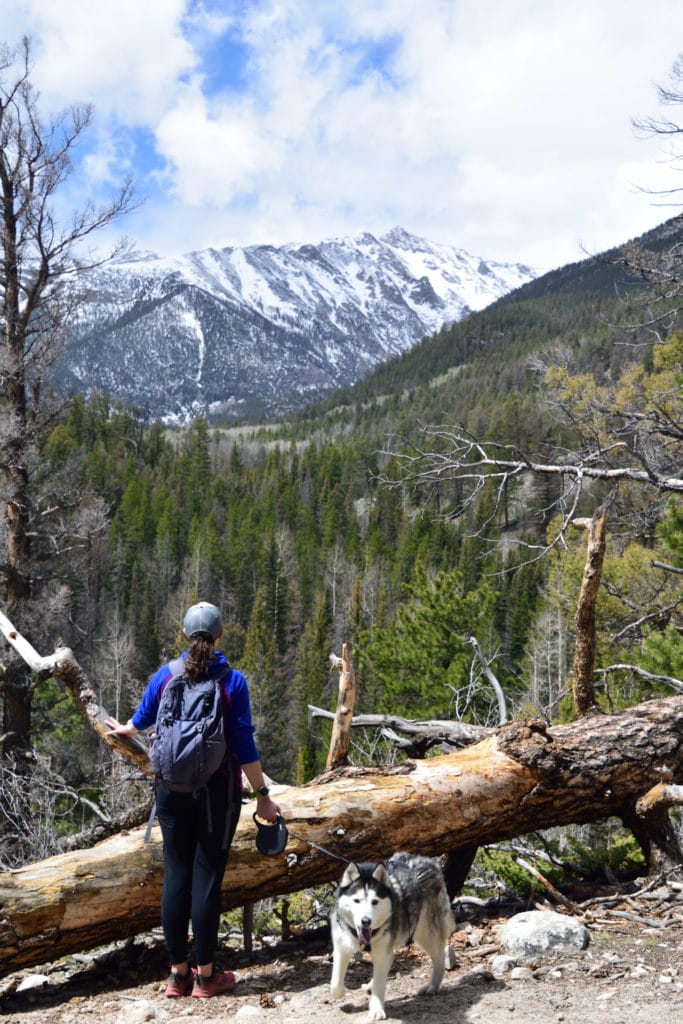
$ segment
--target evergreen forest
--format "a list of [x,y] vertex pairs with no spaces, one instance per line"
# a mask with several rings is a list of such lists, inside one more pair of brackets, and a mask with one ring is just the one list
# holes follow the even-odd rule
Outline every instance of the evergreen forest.
[[[203,598],[221,606],[226,625],[221,647],[249,681],[258,743],[268,774],[279,782],[302,784],[323,768],[329,739],[327,723],[310,717],[309,706],[334,709],[338,679],[329,670],[329,655],[348,643],[357,676],[357,712],[382,712],[421,720],[445,718],[495,725],[499,707],[472,649],[475,638],[505,694],[509,714],[559,722],[572,715],[570,683],[575,607],[585,555],[585,535],[570,522],[609,504],[608,541],[598,608],[597,694],[605,711],[683,687],[683,507],[679,493],[662,484],[662,476],[680,477],[683,418],[683,337],[659,294],[610,254],[555,271],[439,333],[334,398],[278,423],[227,426],[198,417],[182,429],[146,422],[141,411],[114,403],[104,394],[53,398],[50,417],[35,438],[30,472],[35,486],[33,548],[39,585],[20,626],[37,649],[63,642],[73,649],[108,713],[124,722],[134,709],[150,672],[183,649],[179,623],[186,605]],[[33,810],[17,808],[15,841],[5,867],[55,851],[61,836],[125,809],[137,783],[80,722],[68,696],[53,679],[28,682],[23,735],[4,734],[6,765],[31,754]],[[533,463],[592,466],[598,458],[616,477],[582,475],[580,486],[569,488],[564,473],[518,472],[501,482],[492,468],[481,469],[472,447],[454,473],[453,437],[479,440]],[[354,730],[351,757],[356,764],[402,756],[370,730]],[[677,242],[683,226],[678,218],[640,241],[649,252]],[[635,452],[646,478],[618,474]],[[430,471],[422,473],[414,453],[431,455]]]

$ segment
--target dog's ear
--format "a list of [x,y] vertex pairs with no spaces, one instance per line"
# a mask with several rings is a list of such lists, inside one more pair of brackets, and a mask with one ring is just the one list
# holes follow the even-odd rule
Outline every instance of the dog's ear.
[[380,863],[375,868],[372,875],[373,879],[384,884],[388,884],[389,878],[387,870],[384,863]]
[[350,863],[345,870],[342,876],[340,883],[340,887],[347,887],[360,878],[360,873],[356,864]]

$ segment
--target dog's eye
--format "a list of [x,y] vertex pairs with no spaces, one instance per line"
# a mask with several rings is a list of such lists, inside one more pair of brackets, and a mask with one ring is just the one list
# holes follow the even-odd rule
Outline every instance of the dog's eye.
[[354,903],[359,904],[362,902],[361,899],[356,897],[356,898],[353,899]]
[[371,901],[372,905],[377,905],[379,902],[380,901],[376,898],[373,898]]

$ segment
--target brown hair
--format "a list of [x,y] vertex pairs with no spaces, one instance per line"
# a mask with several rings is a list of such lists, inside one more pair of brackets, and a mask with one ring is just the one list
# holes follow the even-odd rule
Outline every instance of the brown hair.
[[208,673],[208,666],[215,656],[214,643],[208,633],[196,633],[190,640],[186,658],[184,664],[183,673],[189,682],[194,682],[206,677]]

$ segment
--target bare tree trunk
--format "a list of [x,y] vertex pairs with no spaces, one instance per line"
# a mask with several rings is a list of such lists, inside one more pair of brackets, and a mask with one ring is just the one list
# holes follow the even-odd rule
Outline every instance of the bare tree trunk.
[[575,617],[576,641],[572,666],[572,683],[574,707],[578,715],[599,711],[594,688],[594,677],[596,646],[595,607],[600,584],[606,544],[606,509],[601,507],[592,519],[574,519],[571,525],[588,530],[587,554]]
[[[683,778],[683,696],[648,702],[617,714],[585,717],[571,724],[549,728],[535,721],[506,724],[482,741],[456,753],[390,768],[343,768],[327,773],[314,783],[300,788],[274,787],[275,798],[283,808],[292,834],[286,853],[274,859],[258,855],[250,813],[242,815],[223,886],[223,908],[238,907],[261,898],[293,892],[338,878],[340,863],[308,844],[309,840],[348,860],[379,860],[400,848],[429,855],[451,854],[451,883],[461,881],[457,874],[458,858],[465,871],[476,847],[540,829],[624,815],[638,798],[647,794],[661,781],[658,769],[665,764],[675,779]],[[0,876],[0,974],[140,932],[158,923],[162,873],[161,840],[156,827],[151,845],[145,845],[143,828],[108,839],[90,850],[65,854]]]
[[[8,375],[7,396],[7,424],[8,434],[5,444],[6,458],[10,468],[5,470],[7,485],[6,515],[7,549],[4,573],[6,603],[12,614],[19,613],[23,603],[31,598],[29,520],[29,493],[27,463],[29,443],[27,433],[25,389],[22,354],[24,343],[23,334],[19,328],[18,296],[5,296],[3,315],[5,322],[5,361],[11,369]],[[32,687],[25,666],[13,659],[7,666],[2,683],[3,697],[3,733],[2,752],[6,754],[29,747],[31,728]]]
[[355,703],[355,675],[352,663],[349,657],[347,644],[343,644],[341,658],[331,655],[332,665],[338,668],[340,675],[337,705],[328,755],[326,765],[327,770],[347,763],[352,720]]
[[466,880],[479,847],[475,845],[471,847],[448,852],[443,870],[446,887],[449,896],[452,901],[461,890]]
[[[77,105],[55,120],[41,117],[36,90],[31,80],[31,43],[27,36],[16,50],[3,44],[0,54],[0,326],[3,371],[0,375],[0,475],[3,479],[6,523],[0,554],[0,588],[11,615],[25,623],[24,609],[36,600],[49,568],[49,559],[36,562],[49,535],[49,517],[35,515],[41,486],[33,466],[36,442],[48,425],[42,417],[43,378],[57,351],[68,303],[60,285],[84,269],[87,257],[83,241],[125,212],[132,204],[132,186],[126,182],[107,206],[87,204],[60,226],[58,193],[73,171],[72,152],[91,122],[91,107]],[[28,685],[24,668],[13,660],[0,684],[3,692],[3,750],[30,747],[32,686]],[[107,261],[93,255],[94,264]]]

